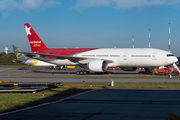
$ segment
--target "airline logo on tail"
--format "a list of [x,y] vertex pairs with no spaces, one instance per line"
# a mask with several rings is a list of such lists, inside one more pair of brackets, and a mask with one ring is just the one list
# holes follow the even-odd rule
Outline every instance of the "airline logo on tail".
[[34,47],[41,47],[41,41],[30,41],[30,44],[33,44]]
[[20,48],[18,48],[15,50],[16,54],[17,59],[18,58],[22,58],[24,55],[25,54],[19,53],[17,52],[21,52]]
[[26,31],[27,35],[31,35],[31,32],[30,31],[31,27],[27,28],[27,26],[25,26]]
[[32,51],[32,52],[37,50],[48,49],[46,46],[36,33],[30,25],[29,23],[25,23],[24,26],[25,24],[25,28],[29,41]]
[[[41,41],[29,41],[31,45],[32,43],[34,47],[41,47]],[[25,26],[25,31],[26,29],[27,36],[30,35],[32,35],[30,31],[31,29],[31,27],[27,28],[29,27]]]

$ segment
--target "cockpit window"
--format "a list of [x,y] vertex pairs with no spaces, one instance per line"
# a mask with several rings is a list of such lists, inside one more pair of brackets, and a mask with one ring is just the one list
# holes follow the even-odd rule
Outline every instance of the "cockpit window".
[[167,57],[171,56],[175,56],[172,54],[167,54]]

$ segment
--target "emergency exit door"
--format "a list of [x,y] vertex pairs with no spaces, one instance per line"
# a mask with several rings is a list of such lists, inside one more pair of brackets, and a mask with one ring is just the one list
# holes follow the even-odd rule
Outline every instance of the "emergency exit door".
[[124,52],[123,56],[123,60],[127,60],[128,53],[126,52]]
[[152,55],[152,60],[156,60],[157,58],[157,53],[155,51]]

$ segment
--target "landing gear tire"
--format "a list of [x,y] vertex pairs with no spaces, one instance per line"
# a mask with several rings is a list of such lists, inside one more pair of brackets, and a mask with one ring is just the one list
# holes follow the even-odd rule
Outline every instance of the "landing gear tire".
[[79,75],[80,73],[78,70],[76,74]]
[[80,71],[80,75],[83,75],[85,73],[82,71]]
[[77,75],[88,75],[89,73],[89,71],[77,71]]

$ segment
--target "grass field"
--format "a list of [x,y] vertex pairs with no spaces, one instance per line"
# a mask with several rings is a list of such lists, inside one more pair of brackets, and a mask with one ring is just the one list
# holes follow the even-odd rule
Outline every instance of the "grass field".
[[[5,112],[11,111],[19,109],[26,107],[48,102],[59,100],[63,98],[71,95],[77,93],[93,89],[100,88],[106,89],[107,88],[115,88],[134,89],[138,88],[136,89],[180,89],[180,83],[168,83],[164,82],[166,83],[115,83],[114,86],[110,86],[110,83],[92,83],[92,86],[90,86],[90,83],[84,83],[86,84],[80,83],[63,83],[63,84],[78,88],[79,89],[74,89],[67,87],[61,87],[48,89],[37,93],[0,93],[0,113]],[[44,96],[43,97],[42,92],[44,92]]]

